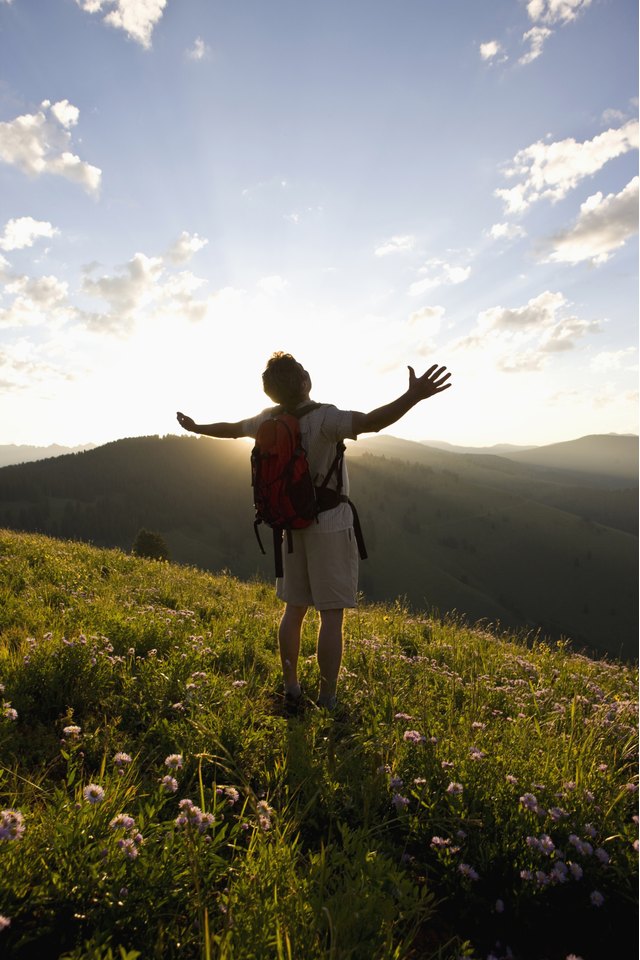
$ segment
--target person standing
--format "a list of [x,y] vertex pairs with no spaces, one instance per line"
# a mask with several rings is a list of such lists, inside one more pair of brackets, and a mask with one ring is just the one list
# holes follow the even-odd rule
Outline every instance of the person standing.
[[[292,551],[283,555],[283,575],[276,580],[276,593],[285,604],[278,635],[286,701],[293,708],[300,702],[301,692],[297,670],[303,621],[310,606],[318,610],[320,621],[317,649],[320,683],[317,705],[331,711],[336,707],[338,677],[342,658],[344,609],[356,607],[358,580],[358,553],[351,506],[346,500],[350,489],[345,461],[341,463],[341,476],[331,475],[325,485],[330,490],[340,491],[343,495],[337,504],[319,513],[316,522],[302,529],[292,531]],[[448,389],[451,374],[443,366],[433,365],[419,378],[410,365],[408,389],[396,399],[367,413],[342,410],[331,404],[310,405],[311,378],[304,366],[288,353],[276,352],[268,361],[262,376],[264,392],[277,404],[246,420],[200,424],[180,411],[177,420],[185,430],[217,438],[255,437],[261,424],[278,412],[300,413],[300,433],[314,485],[319,488],[330,472],[336,456],[336,445],[365,433],[376,433],[398,421],[418,403]]]

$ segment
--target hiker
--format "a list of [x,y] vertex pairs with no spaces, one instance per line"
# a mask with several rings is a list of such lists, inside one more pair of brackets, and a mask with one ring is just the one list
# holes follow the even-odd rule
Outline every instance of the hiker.
[[395,423],[419,402],[449,388],[450,375],[444,367],[432,366],[419,378],[409,365],[409,388],[397,399],[368,413],[341,410],[332,405],[310,403],[312,385],[309,372],[289,354],[278,352],[270,358],[262,377],[264,391],[276,405],[251,418],[233,423],[196,424],[192,418],[178,411],[177,420],[185,430],[217,438],[256,437],[262,424],[285,412],[301,418],[293,421],[298,426],[315,491],[334,491],[334,498],[325,510],[322,503],[315,519],[302,529],[287,530],[292,549],[284,552],[282,576],[277,576],[276,593],[286,603],[279,628],[279,646],[287,705],[294,710],[302,698],[297,672],[302,625],[309,605],[319,611],[320,623],[317,645],[320,685],[317,705],[331,711],[335,708],[337,681],[342,657],[344,609],[357,606],[358,550],[352,505],[348,499],[349,487],[347,472],[340,452],[344,439],[356,440],[360,434],[377,432]]

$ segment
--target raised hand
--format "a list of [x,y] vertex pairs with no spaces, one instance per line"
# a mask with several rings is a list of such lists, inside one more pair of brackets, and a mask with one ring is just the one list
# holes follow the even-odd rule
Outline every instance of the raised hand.
[[195,424],[194,420],[190,417],[178,411],[177,415],[177,419],[181,426],[187,431],[196,432],[195,428]]
[[440,367],[435,363],[422,376],[417,377],[413,368],[409,365],[409,394],[417,400],[425,399],[449,388],[452,385],[448,381],[451,375],[444,366]]

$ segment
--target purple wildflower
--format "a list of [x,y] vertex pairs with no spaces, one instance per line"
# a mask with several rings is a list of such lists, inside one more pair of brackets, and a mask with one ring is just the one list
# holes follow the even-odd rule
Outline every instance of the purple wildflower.
[[406,730],[403,735],[403,741],[410,742],[416,744],[420,743],[424,743],[426,738],[419,731],[415,730]]
[[599,891],[595,890],[591,892],[590,897],[591,904],[596,907],[599,907],[603,905],[605,898]]
[[171,754],[165,758],[165,765],[171,769],[175,770],[182,769],[183,765],[183,758],[181,754]]
[[394,793],[391,803],[392,802],[398,812],[408,806],[410,802],[408,798],[404,796],[399,793]]
[[462,784],[455,782],[451,782],[446,789],[446,793],[450,795],[458,795],[462,794],[463,790]]
[[117,815],[110,821],[109,826],[112,830],[122,829],[125,830],[131,830],[135,825],[135,819],[128,814],[122,813]]
[[11,809],[5,809],[0,812],[0,842],[5,841],[9,842],[21,838],[25,830],[23,816],[20,811]]
[[133,762],[131,756],[124,752],[117,752],[114,756],[113,760],[114,764],[118,767],[123,767]]
[[103,788],[96,784],[88,784],[83,791],[83,796],[86,801],[93,805],[96,805],[100,803],[104,800],[105,793]]
[[470,880],[475,881],[479,880],[479,876],[473,867],[468,864],[464,863],[459,863],[458,868],[459,872],[465,877]]
[[177,792],[178,788],[178,782],[175,778],[170,775],[166,775],[159,780],[162,787],[166,793],[173,793]]

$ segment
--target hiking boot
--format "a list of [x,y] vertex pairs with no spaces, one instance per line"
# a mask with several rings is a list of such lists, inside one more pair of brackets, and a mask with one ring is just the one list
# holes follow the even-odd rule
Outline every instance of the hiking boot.
[[330,713],[334,712],[337,706],[337,697],[335,695],[328,697],[319,697],[316,702],[316,706],[320,709],[325,710]]
[[291,717],[299,715],[303,707],[303,697],[301,692],[297,697],[287,692],[284,698],[284,711],[286,716]]

